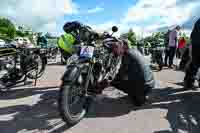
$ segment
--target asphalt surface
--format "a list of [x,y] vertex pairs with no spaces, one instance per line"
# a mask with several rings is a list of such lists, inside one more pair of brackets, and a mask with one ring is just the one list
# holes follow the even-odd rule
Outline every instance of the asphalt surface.
[[48,66],[44,75],[38,82],[37,86],[33,86],[33,82],[27,82],[26,85],[20,84],[15,88],[11,89],[9,92],[0,95],[0,133],[78,133],[180,133],[200,133],[200,91],[183,91],[182,86],[182,81],[184,74],[181,72],[165,69],[160,72],[154,72],[155,77],[157,80],[157,85],[152,94],[149,104],[139,108],[136,108],[125,94],[113,88],[109,88],[105,90],[103,95],[97,97],[92,105],[87,116],[79,123],[72,127],[68,127],[61,119],[58,112],[57,106],[58,90],[59,80],[65,69],[64,66],[52,64]]

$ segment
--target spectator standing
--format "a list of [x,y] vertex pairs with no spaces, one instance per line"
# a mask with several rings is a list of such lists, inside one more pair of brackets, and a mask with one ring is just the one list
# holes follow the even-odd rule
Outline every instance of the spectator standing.
[[178,32],[180,31],[181,27],[180,26],[176,26],[176,28],[171,31],[169,35],[169,41],[168,45],[169,49],[169,68],[172,68],[174,58],[176,53],[177,45],[177,40]]
[[168,48],[169,38],[170,31],[169,29],[165,35],[164,43],[165,47],[165,66],[168,66],[169,54],[169,46]]
[[178,44],[177,54],[177,58],[180,59],[182,57],[186,43],[186,41],[184,37],[181,37]]
[[41,47],[42,48],[47,48],[47,43],[48,43],[47,39],[44,35],[40,34],[39,35],[37,41],[37,45]]

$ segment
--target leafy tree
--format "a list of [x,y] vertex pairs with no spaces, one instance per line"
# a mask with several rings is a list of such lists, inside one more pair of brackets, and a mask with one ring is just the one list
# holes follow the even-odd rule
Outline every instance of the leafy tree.
[[134,33],[132,29],[131,29],[127,32],[129,33],[124,33],[120,35],[120,38],[127,39],[131,42],[131,45],[137,45],[137,41],[135,31]]
[[45,34],[45,37],[50,38],[54,37],[48,32]]
[[163,32],[156,32],[152,34],[152,35],[145,38],[144,39],[144,45],[147,45],[149,42],[153,48],[154,47],[158,45],[159,44],[163,44],[164,42],[165,33]]
[[13,39],[15,37],[16,31],[15,25],[8,19],[4,18],[0,18],[0,34],[7,35],[4,37],[7,37],[11,39]]
[[137,40],[136,41],[136,36],[135,31],[134,33],[132,29],[130,29],[128,33],[128,40],[132,43],[130,44],[135,45]]
[[17,36],[21,37],[25,37],[26,36],[25,33],[21,32],[23,31],[17,30],[16,33]]

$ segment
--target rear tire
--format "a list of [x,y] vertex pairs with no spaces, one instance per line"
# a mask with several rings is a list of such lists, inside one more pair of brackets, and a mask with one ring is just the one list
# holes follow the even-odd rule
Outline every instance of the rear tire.
[[31,70],[34,71],[34,73],[30,73],[26,76],[30,79],[34,79],[39,78],[44,74],[46,67],[46,62],[42,57],[41,55],[35,55],[38,56],[40,58],[42,65],[41,63],[41,67],[40,70],[38,67],[39,70],[38,71],[37,78],[36,75],[36,70]]

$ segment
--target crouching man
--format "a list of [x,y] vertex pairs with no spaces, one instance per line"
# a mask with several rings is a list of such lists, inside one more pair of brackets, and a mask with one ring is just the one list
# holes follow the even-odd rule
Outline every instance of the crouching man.
[[121,54],[123,54],[122,65],[121,63],[120,69],[117,75],[114,80],[109,84],[112,86],[113,86],[118,89],[123,91],[128,94],[133,101],[133,103],[137,106],[141,106],[146,102],[147,98],[147,96],[152,90],[155,86],[155,81],[153,73],[148,63],[144,57],[137,49],[133,48],[129,48],[128,45],[127,41],[123,41],[124,43],[122,51],[121,49]]

